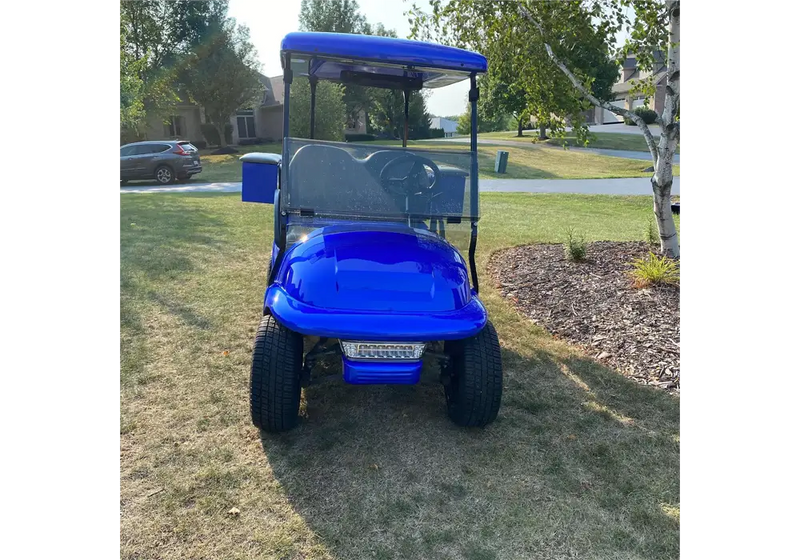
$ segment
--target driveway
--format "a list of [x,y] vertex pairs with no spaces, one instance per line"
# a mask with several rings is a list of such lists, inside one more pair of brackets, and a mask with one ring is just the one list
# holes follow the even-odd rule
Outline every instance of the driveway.
[[[517,192],[542,193],[587,194],[624,195],[653,195],[649,177],[640,178],[592,179],[480,179],[480,188],[481,192]],[[241,182],[227,182],[225,183],[195,183],[170,186],[135,186],[121,187],[120,194],[141,193],[168,193],[211,192],[241,192]],[[675,177],[672,189],[672,195],[680,195],[680,177]]]
[[[613,124],[593,125],[589,126],[590,132],[610,133],[633,134],[641,135],[642,134],[638,126],[630,126],[623,123],[615,123]],[[650,125],[648,127],[653,135],[660,135],[660,127],[657,125]]]

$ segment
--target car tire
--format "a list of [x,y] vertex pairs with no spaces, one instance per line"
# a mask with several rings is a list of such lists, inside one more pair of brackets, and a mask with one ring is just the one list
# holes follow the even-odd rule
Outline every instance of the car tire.
[[251,371],[251,389],[250,394],[251,418],[254,425],[265,432],[280,432],[289,430],[297,425],[301,394],[300,377],[302,366],[303,336],[279,324],[272,315],[267,315],[262,318],[256,336]]
[[154,176],[157,182],[164,185],[173,183],[175,180],[175,175],[173,171],[170,167],[165,165],[162,165],[156,168]]
[[487,322],[483,329],[473,337],[457,341],[449,341],[445,343],[445,352],[450,356],[450,362],[446,367],[445,392],[448,414],[452,421],[462,427],[484,427],[495,420],[500,408],[503,384],[502,365],[499,340],[495,329],[491,322]]

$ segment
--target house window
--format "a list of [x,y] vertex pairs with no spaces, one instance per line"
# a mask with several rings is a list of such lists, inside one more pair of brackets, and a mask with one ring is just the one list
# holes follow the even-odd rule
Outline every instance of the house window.
[[180,116],[170,116],[164,125],[164,133],[166,137],[179,137],[183,136],[185,128],[184,121],[184,117]]
[[237,112],[237,125],[238,137],[241,139],[247,139],[256,138],[254,115],[254,110],[243,110]]

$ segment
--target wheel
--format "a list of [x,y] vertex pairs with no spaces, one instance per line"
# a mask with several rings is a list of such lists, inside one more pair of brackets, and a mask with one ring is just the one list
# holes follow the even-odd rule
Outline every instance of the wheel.
[[495,420],[500,407],[502,391],[502,367],[499,340],[496,331],[491,322],[487,322],[485,327],[473,337],[457,341],[448,341],[445,345],[445,351],[451,358],[446,377],[445,392],[448,414],[457,425],[469,427],[483,427]]
[[175,176],[171,168],[165,165],[163,165],[156,168],[155,173],[155,179],[161,184],[169,184],[173,182],[175,178]]
[[256,335],[251,372],[251,417],[255,426],[267,432],[277,432],[289,430],[297,424],[301,396],[300,378],[302,363],[303,339],[301,335],[282,326],[269,314],[262,318]]

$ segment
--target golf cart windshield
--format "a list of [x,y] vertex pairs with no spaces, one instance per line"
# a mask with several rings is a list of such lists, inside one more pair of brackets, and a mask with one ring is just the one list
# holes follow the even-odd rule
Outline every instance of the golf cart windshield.
[[[283,143],[280,183],[279,212],[276,207],[276,238],[278,247],[283,248],[305,239],[316,229],[329,226],[337,227],[394,228],[400,225],[432,233],[468,250],[473,288],[477,290],[477,274],[474,259],[477,236],[478,206],[477,117],[477,75],[487,72],[486,58],[480,54],[453,47],[395,38],[331,33],[289,33],[282,41],[281,54],[284,77]],[[402,118],[392,107],[380,109],[392,115],[379,118],[378,137],[388,141],[396,140],[402,146],[317,140],[317,84],[322,81],[339,83],[351,93],[360,88],[402,91],[403,101]],[[418,140],[409,125],[410,101],[424,89],[439,88],[469,79],[470,129],[470,151],[448,149],[452,144],[429,144],[424,148],[408,145],[409,140]],[[291,85],[294,79],[308,80],[310,97],[308,105],[292,108]],[[301,131],[290,124],[290,111],[308,111],[310,117]],[[358,107],[354,105],[342,127],[356,130],[357,119],[365,119],[370,106],[359,108],[364,117],[352,118]],[[371,132],[365,128],[356,134]],[[460,237],[465,243],[453,242]]]
[[334,218],[352,220],[418,222],[424,220],[441,220],[452,224],[478,216],[478,208],[471,205],[470,188],[470,171],[473,154],[467,151],[443,149],[403,148],[372,144],[359,144],[290,138],[285,141],[288,160],[287,184],[282,190],[281,208],[285,209],[289,216]]

